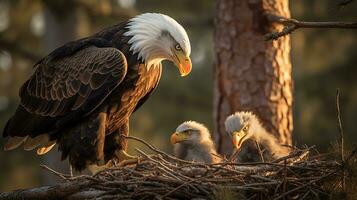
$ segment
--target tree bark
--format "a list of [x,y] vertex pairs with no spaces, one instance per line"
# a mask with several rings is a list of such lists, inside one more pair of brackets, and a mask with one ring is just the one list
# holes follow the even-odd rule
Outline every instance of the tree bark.
[[215,139],[218,146],[219,152],[227,155],[232,152],[232,146],[229,136],[225,133],[224,122],[227,116],[237,111],[248,110],[254,112],[267,130],[279,138],[280,142],[284,144],[291,144],[291,135],[293,127],[292,110],[292,81],[290,55],[290,40],[289,35],[276,41],[265,41],[264,34],[271,32],[281,31],[283,25],[276,23],[269,23],[265,13],[269,13],[288,18],[290,18],[290,14],[287,0],[252,0],[248,1],[226,0],[216,0],[215,23],[215,39],[214,37],[216,55],[215,72],[214,95]]

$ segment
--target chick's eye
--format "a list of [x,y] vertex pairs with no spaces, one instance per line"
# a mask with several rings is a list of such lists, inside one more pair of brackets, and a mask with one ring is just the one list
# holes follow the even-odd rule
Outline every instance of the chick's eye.
[[175,49],[179,51],[182,50],[181,46],[178,44],[176,44],[175,47]]

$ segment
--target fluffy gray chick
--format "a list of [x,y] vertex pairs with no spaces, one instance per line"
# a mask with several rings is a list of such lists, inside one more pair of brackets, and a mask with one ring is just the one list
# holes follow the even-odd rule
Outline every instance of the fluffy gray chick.
[[259,143],[266,147],[270,154],[275,158],[282,157],[288,155],[290,150],[287,147],[280,145],[276,137],[266,131],[266,130],[261,124],[256,116],[251,112],[237,112],[226,118],[225,125],[226,130],[231,137],[234,145],[237,149],[241,148],[242,144],[249,139],[253,139]]
[[221,161],[220,157],[216,157],[217,153],[209,131],[204,125],[194,121],[186,121],[178,126],[175,133],[171,134],[171,142],[174,146],[174,155],[179,158],[185,160],[190,161],[194,161],[208,163],[217,163]]

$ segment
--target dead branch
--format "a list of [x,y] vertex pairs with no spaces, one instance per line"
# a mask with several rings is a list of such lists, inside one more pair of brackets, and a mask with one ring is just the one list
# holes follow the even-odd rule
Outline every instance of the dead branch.
[[266,16],[269,22],[275,23],[279,23],[284,25],[284,28],[279,32],[275,32],[267,34],[265,37],[266,40],[276,40],[280,37],[287,35],[300,28],[328,28],[349,29],[357,29],[357,22],[312,22],[300,21],[295,19],[282,17],[283,16],[279,16],[268,13]]
[[344,135],[342,125],[341,115],[340,108],[340,89],[337,89],[336,96],[336,110],[337,120],[340,136],[340,140],[341,150],[340,155],[341,153],[341,161],[344,162]]
[[265,162],[264,161],[263,153],[259,144],[255,139],[255,144],[258,150],[261,162]]
[[70,177],[71,177],[71,175],[67,175],[56,171],[45,165],[40,165],[40,167],[46,170],[59,177],[65,180]]

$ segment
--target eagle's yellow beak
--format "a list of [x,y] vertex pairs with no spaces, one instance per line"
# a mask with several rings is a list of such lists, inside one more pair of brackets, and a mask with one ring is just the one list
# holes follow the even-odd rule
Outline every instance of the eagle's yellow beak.
[[235,132],[232,134],[232,138],[233,144],[237,149],[240,149],[241,146],[244,141],[245,138],[247,134],[242,131],[238,131],[240,132]]
[[192,69],[192,65],[191,60],[189,57],[182,53],[179,53],[174,55],[175,58],[173,59],[179,70],[180,74],[182,77],[186,76],[190,73]]
[[174,144],[187,140],[188,136],[184,133],[178,132],[176,132],[172,134],[170,140],[171,144]]

